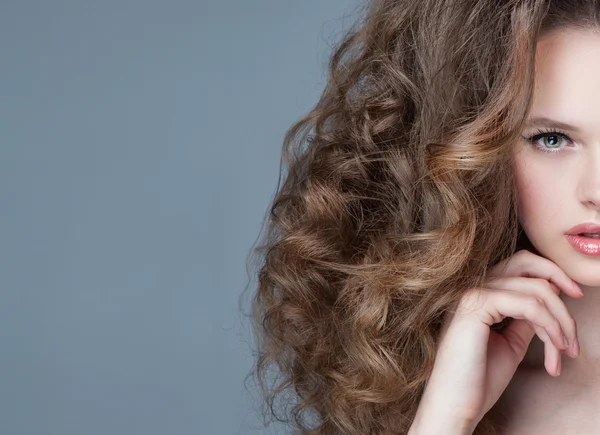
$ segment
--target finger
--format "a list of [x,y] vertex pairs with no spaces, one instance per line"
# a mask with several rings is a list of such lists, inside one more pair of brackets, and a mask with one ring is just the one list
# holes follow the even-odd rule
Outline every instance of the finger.
[[553,376],[559,376],[561,368],[561,355],[560,350],[555,347],[549,340],[545,340],[544,343],[545,367],[548,373]]
[[[515,319],[524,319],[530,321],[533,325],[538,326],[545,330],[554,345],[559,349],[566,349],[560,323],[549,311],[543,300],[527,294],[510,290],[486,289],[477,288],[466,293],[461,300],[455,315],[466,316],[476,316],[481,321],[489,325],[500,322],[503,318],[509,316]],[[522,336],[523,341],[527,336]]]
[[577,328],[575,320],[568,310],[564,302],[558,295],[560,291],[555,285],[544,279],[540,278],[530,278],[516,277],[508,276],[510,277],[497,278],[489,281],[486,285],[490,285],[494,288],[517,291],[542,299],[550,312],[560,323],[562,332],[569,344],[568,353],[573,358],[577,356],[575,342],[577,338]]
[[519,319],[514,319],[502,333],[505,338],[515,353],[518,357],[518,361],[522,361],[528,349],[530,341],[536,334],[544,344],[544,366],[547,372],[552,376],[558,376],[558,362],[560,359],[560,351],[553,344],[545,330],[533,324],[527,320]]
[[534,325],[532,325],[538,336],[544,343],[544,365],[548,373],[552,376],[558,376],[560,373],[560,351],[552,342],[545,330],[538,327]]
[[553,283],[568,295],[575,298],[579,298],[583,297],[583,293],[577,283],[568,277],[560,267],[550,260],[535,254],[527,250],[521,250],[489,269],[487,276],[491,278],[498,278],[504,276],[536,277],[545,279]]
[[535,326],[529,321],[522,319],[513,319],[505,329],[501,333],[505,338],[517,356],[520,363],[525,356],[532,340],[537,331]]

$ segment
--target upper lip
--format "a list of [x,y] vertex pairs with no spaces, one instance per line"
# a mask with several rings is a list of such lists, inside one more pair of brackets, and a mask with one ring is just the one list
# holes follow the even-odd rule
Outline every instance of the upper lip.
[[591,222],[587,222],[585,223],[579,224],[573,227],[569,230],[568,230],[567,234],[593,233],[600,233],[600,224],[595,223]]

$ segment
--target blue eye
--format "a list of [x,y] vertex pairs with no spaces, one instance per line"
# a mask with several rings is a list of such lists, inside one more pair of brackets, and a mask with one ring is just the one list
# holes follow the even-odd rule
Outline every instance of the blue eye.
[[[538,130],[537,134],[524,139],[529,142],[534,144],[535,148],[542,152],[549,153],[556,153],[560,152],[565,147],[560,147],[560,140],[563,139],[568,143],[571,143],[572,141],[567,134],[561,131],[551,130]],[[551,139],[554,144],[550,144],[550,146],[538,144],[539,140],[545,138]]]

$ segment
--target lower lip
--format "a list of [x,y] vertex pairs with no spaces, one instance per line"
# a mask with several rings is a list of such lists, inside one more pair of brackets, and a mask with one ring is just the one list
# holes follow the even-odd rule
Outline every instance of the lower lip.
[[600,238],[592,238],[576,235],[566,235],[568,240],[575,249],[584,254],[592,256],[600,256]]

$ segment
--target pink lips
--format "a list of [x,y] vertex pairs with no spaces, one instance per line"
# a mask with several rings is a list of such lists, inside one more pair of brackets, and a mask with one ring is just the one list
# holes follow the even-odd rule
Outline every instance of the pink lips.
[[600,256],[600,238],[593,238],[580,235],[582,233],[600,233],[600,224],[589,222],[587,223],[579,224],[570,229],[566,235],[566,237],[571,245],[577,250],[585,255],[596,256]]
[[600,233],[600,224],[597,224],[592,222],[589,222],[585,223],[579,224],[573,227],[569,230],[568,230],[567,234],[576,235],[583,233]]
[[573,247],[580,252],[587,255],[592,256],[600,256],[600,239],[591,238],[582,236],[574,235],[566,235],[566,237]]

